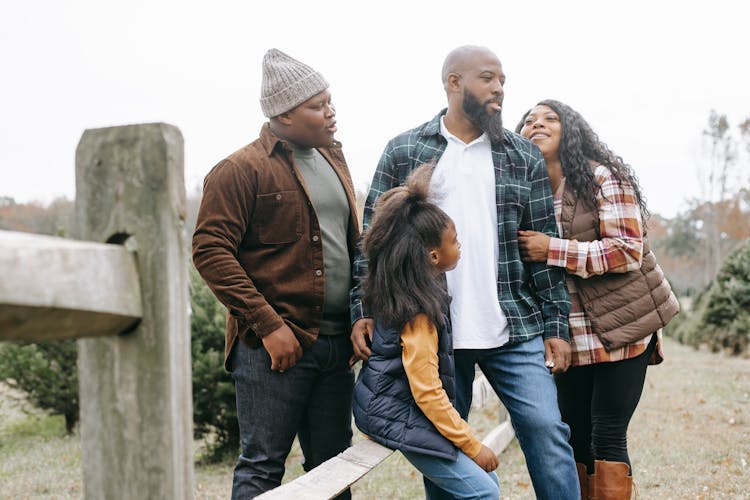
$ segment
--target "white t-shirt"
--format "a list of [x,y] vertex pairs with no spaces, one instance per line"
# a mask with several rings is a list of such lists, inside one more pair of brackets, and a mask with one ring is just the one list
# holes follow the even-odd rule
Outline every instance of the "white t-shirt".
[[441,117],[441,133],[447,140],[447,146],[435,168],[430,186],[438,196],[437,203],[454,221],[461,246],[461,257],[456,268],[446,273],[448,290],[452,298],[451,307],[451,321],[453,333],[453,344],[455,349],[487,349],[501,346],[509,341],[509,333],[507,320],[499,305],[497,290],[498,235],[494,168],[490,142],[485,133],[467,145],[447,130]]

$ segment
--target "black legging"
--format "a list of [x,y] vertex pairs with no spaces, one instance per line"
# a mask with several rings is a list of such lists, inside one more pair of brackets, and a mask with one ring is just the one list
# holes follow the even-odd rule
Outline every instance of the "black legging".
[[590,474],[594,472],[594,460],[602,460],[622,462],[630,464],[627,448],[627,428],[641,396],[644,384],[647,365],[656,343],[655,333],[645,352],[635,358],[614,362],[606,362],[570,368],[567,372],[555,376],[558,392],[558,401],[563,420],[571,427],[570,443],[573,449],[576,462],[585,463]]

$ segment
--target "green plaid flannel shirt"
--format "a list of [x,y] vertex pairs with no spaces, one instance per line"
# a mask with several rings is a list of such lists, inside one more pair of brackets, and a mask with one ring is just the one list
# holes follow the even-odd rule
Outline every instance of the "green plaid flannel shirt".
[[[516,232],[521,229],[540,231],[556,238],[557,234],[552,195],[545,164],[540,152],[532,143],[506,129],[502,143],[492,143],[492,156],[495,169],[499,247],[497,267],[497,285],[499,304],[509,323],[511,343],[523,342],[541,334],[545,338],[561,338],[569,341],[568,320],[570,300],[565,284],[565,271],[561,268],[548,266],[544,263],[525,263],[521,261]],[[375,202],[382,193],[403,183],[412,170],[432,159],[437,161],[445,150],[446,140],[440,133],[440,118],[447,110],[443,110],[429,122],[397,136],[387,143],[374,175],[364,209],[363,226],[365,231],[371,220]],[[361,303],[361,282],[367,271],[367,261],[358,247],[353,267],[355,286],[352,290],[350,311],[352,323],[361,318],[368,316]]]

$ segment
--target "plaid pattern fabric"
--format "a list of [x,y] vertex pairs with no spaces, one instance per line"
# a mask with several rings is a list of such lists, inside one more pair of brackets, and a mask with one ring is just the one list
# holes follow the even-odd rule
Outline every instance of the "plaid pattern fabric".
[[[633,358],[644,352],[651,339],[650,335],[632,344],[607,352],[592,329],[581,303],[572,274],[584,278],[609,272],[625,272],[640,269],[643,244],[643,233],[640,209],[632,187],[626,184],[621,187],[608,168],[600,165],[595,171],[595,180],[602,187],[596,197],[600,222],[600,240],[588,242],[555,238],[551,238],[547,264],[567,269],[568,274],[566,281],[571,300],[569,323],[572,351],[571,367]],[[554,196],[554,212],[559,225],[562,212],[563,181]],[[563,228],[557,227],[561,235]]]
[[[562,269],[541,263],[522,263],[517,242],[518,229],[536,230],[552,236],[558,236],[554,215],[553,202],[545,163],[539,151],[532,143],[518,135],[506,130],[502,143],[492,144],[492,155],[495,172],[499,246],[497,291],[501,308],[508,320],[511,343],[522,342],[540,334],[547,338],[568,339],[568,317],[570,302],[564,283],[565,276]],[[365,231],[372,218],[375,200],[387,190],[402,184],[411,171],[430,160],[437,161],[445,150],[446,142],[440,131],[440,118],[447,110],[443,110],[429,122],[396,137],[387,144],[374,175],[364,209],[363,224]],[[357,284],[352,291],[351,310],[352,322],[368,315],[362,310],[360,285],[367,269],[367,262],[358,248],[353,273]]]

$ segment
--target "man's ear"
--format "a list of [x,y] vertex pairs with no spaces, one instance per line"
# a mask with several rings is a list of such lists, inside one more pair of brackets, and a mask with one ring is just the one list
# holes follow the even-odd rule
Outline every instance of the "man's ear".
[[275,118],[280,123],[285,126],[290,126],[292,122],[289,112],[285,112],[273,118]]
[[450,91],[458,91],[460,88],[460,84],[461,76],[457,73],[449,73],[447,77],[447,89]]

